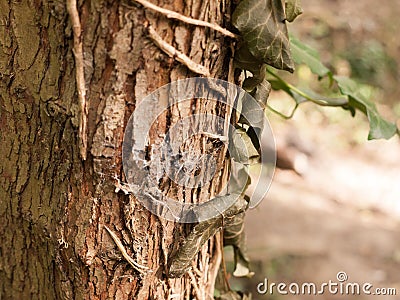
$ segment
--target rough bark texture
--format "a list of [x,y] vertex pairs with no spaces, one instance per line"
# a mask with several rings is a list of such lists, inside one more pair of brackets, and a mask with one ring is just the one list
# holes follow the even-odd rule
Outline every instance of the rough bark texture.
[[[150,23],[163,39],[198,63],[209,68],[213,77],[227,79],[229,66],[229,40],[213,30],[189,25],[168,19],[131,2],[115,1],[79,1],[78,6],[82,30],[88,110],[88,154],[86,162],[80,157],[78,128],[80,116],[75,77],[72,29],[64,1],[0,1],[0,132],[1,136],[0,193],[0,299],[173,299],[212,298],[213,283],[220,260],[218,237],[206,244],[198,256],[194,271],[178,279],[167,279],[166,270],[169,257],[182,241],[188,227],[163,220],[151,214],[134,197],[115,192],[116,178],[124,180],[121,163],[121,151],[124,129],[137,101],[160,86],[175,80],[196,75],[166,55],[148,38],[145,24]],[[201,0],[171,1],[152,2],[188,16],[225,26],[230,12],[230,1]],[[140,275],[123,258],[104,226],[114,231],[123,242],[129,254],[140,263],[151,268],[154,272]],[[188,201],[214,194],[221,182],[217,180],[201,190],[200,195],[185,194],[178,190],[174,193]],[[159,133],[165,132],[170,121],[165,116],[153,130]],[[216,110],[223,114],[223,109],[210,102],[206,107],[198,104],[196,111]],[[183,113],[179,107],[169,112],[171,120]],[[194,139],[187,147],[201,148],[199,140]]]

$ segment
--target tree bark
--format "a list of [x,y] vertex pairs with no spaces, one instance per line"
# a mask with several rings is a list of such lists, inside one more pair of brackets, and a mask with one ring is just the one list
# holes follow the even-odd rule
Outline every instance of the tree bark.
[[[135,197],[116,190],[117,179],[124,181],[121,157],[124,128],[138,101],[159,87],[172,81],[197,75],[161,51],[148,36],[149,23],[163,40],[185,54],[193,61],[209,69],[212,77],[228,79],[232,40],[211,29],[186,24],[147,9],[131,1],[80,1],[77,6],[82,29],[84,78],[86,91],[87,123],[87,159],[83,160],[79,150],[82,143],[79,128],[83,114],[78,98],[74,52],[73,30],[65,1],[0,1],[0,111],[1,145],[0,182],[0,299],[208,299],[213,298],[213,284],[221,259],[219,237],[214,237],[205,245],[194,263],[194,271],[176,279],[168,278],[167,266],[171,255],[178,248],[190,226],[166,221],[148,212]],[[177,1],[153,1],[153,3],[193,18],[207,21],[225,27],[231,12],[230,1],[199,0]],[[131,256],[140,264],[148,266],[152,271],[141,275],[129,265],[106,230],[105,225],[115,232]],[[216,193],[223,179],[215,178],[213,182],[199,191],[199,195],[185,193],[178,188],[174,193],[189,202],[204,199]],[[149,136],[165,133],[173,121],[185,114],[183,107],[174,107],[160,120]],[[196,105],[195,112],[216,111],[223,115],[226,111],[214,103]],[[186,147],[202,150],[200,140],[195,138]],[[223,165],[225,157],[219,156],[219,164]]]

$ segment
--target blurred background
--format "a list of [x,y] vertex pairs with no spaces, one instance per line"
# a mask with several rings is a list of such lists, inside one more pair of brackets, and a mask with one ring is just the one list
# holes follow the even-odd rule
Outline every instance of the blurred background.
[[[317,296],[259,295],[255,287],[267,277],[270,282],[298,283],[313,282],[317,285],[330,280],[336,281],[336,274],[341,271],[347,272],[348,282],[369,283],[378,288],[397,288],[397,296],[375,296],[380,299],[400,299],[400,142],[398,136],[389,140],[367,141],[369,127],[365,116],[358,113],[353,119],[347,111],[335,108],[323,108],[311,104],[302,104],[292,120],[286,121],[273,114],[269,115],[281,159],[289,158],[289,170],[277,170],[271,188],[263,202],[255,209],[248,212],[246,228],[249,255],[252,261],[252,269],[256,274],[250,279],[230,279],[231,288],[251,291],[254,299],[370,299],[374,296],[361,295],[357,296],[323,294]],[[365,0],[359,1],[337,0],[308,0],[301,2],[305,13],[289,26],[289,31],[306,43],[319,50],[323,62],[340,75],[346,75],[375,87],[373,98],[381,114],[393,122],[400,118],[400,6],[397,0]],[[317,78],[305,67],[299,66],[295,76],[285,78],[293,83],[313,86]],[[273,92],[269,101],[273,105],[285,111],[291,100],[283,93]],[[232,253],[228,249],[227,255],[230,259]],[[231,260],[227,268],[233,268]]]

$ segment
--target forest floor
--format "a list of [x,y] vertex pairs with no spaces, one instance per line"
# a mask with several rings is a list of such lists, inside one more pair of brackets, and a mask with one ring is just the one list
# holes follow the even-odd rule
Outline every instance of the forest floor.
[[[368,125],[365,117],[360,114],[352,119],[348,112],[335,109],[323,109],[307,104],[289,121],[281,121],[272,115],[270,120],[279,146],[296,137],[309,151],[301,176],[291,171],[277,170],[269,192],[263,202],[256,208],[248,212],[246,227],[249,253],[255,275],[252,279],[232,280],[232,288],[251,290],[254,299],[369,299],[373,297],[384,300],[399,299],[400,291],[400,141],[397,136],[391,140],[367,141]],[[380,42],[385,52],[400,66],[400,40],[395,33],[400,27],[400,8],[396,0],[360,1],[309,0],[304,2],[305,13],[300,24],[300,35],[305,36],[309,30],[322,22],[329,23],[330,37],[324,37],[322,45],[334,52],[346,51],[346,39],[366,44],[371,40]],[[336,277],[338,272],[345,272],[349,278],[345,283],[373,284],[372,293],[377,288],[397,288],[397,296],[333,295],[326,292],[322,295],[308,296],[282,295],[278,293],[262,295],[257,293],[257,284],[268,278],[269,283],[298,283],[311,282],[319,285],[330,280],[338,282]],[[385,83],[400,79],[397,74],[397,78],[384,80],[382,97],[392,98],[378,105],[378,109],[393,121],[396,116],[389,111],[397,106],[399,93],[399,86],[387,90]],[[274,92],[270,99],[280,99],[285,96]],[[331,28],[339,28],[338,32]],[[393,20],[393,25],[387,20]]]
[[[242,284],[252,291],[254,299],[299,299],[299,296],[286,296],[274,297],[257,295],[256,286],[266,277],[271,282],[301,283],[312,282],[319,285],[330,280],[336,281],[337,272],[346,272],[349,278],[347,282],[370,283],[375,287],[397,288],[397,298],[400,293],[400,143],[398,138],[388,141],[367,142],[354,145],[346,144],[340,131],[355,131],[353,127],[342,123],[343,129],[321,129],[321,119],[311,116],[320,114],[316,112],[306,114],[299,110],[296,118],[288,124],[280,124],[282,128],[296,131],[312,148],[312,153],[308,160],[308,165],[302,177],[291,171],[277,170],[269,192],[259,206],[248,213],[246,228],[249,253],[256,276],[249,280],[240,280],[235,284]],[[349,299],[347,295],[333,297],[325,291],[325,295],[307,297],[307,299]],[[379,299],[399,299],[392,296],[380,296]],[[368,299],[363,295],[356,295],[353,299]],[[366,140],[367,131],[365,127],[363,131]],[[281,127],[274,123],[276,131]]]

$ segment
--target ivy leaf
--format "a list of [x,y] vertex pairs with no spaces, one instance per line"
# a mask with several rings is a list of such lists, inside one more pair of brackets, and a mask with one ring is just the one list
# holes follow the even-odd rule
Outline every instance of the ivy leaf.
[[218,217],[195,225],[189,236],[185,239],[184,243],[174,257],[172,257],[171,263],[168,275],[173,278],[183,276],[191,267],[191,263],[201,248],[222,226],[222,218]]
[[340,96],[336,97],[327,97],[319,94],[311,90],[307,89],[307,90],[303,89],[299,90],[308,100],[321,106],[328,106],[332,107],[343,106],[347,105],[349,102],[347,98],[347,97]]
[[297,64],[304,64],[308,66],[313,73],[317,75],[321,78],[328,75],[331,80],[333,75],[333,74],[321,61],[318,51],[308,45],[303,43],[294,37],[292,35],[290,38],[291,48],[293,59]]
[[248,208],[248,202],[239,194],[228,194],[228,195],[216,197],[206,204],[212,206],[214,202],[217,210],[219,204],[222,202],[234,203],[229,208],[220,215],[209,220],[201,222],[195,225],[189,235],[185,238],[184,242],[175,255],[171,258],[168,275],[172,278],[175,277],[182,277],[191,267],[191,263],[204,244],[223,226],[225,220],[243,212]]
[[275,79],[277,80],[269,80],[270,83],[273,90],[281,90],[285,92],[295,100],[296,104],[300,104],[307,101],[307,99],[295,92],[283,81],[279,79]]
[[270,83],[273,90],[281,90],[285,92],[294,99],[297,105],[307,101],[307,99],[294,91],[290,88],[290,84],[284,80],[279,76],[270,68],[267,67],[268,74],[272,75],[274,79],[267,79]]
[[282,0],[242,0],[234,11],[232,18],[233,25],[237,28],[242,35],[244,41],[247,45],[250,52],[256,59],[274,67],[292,72],[294,71],[294,65],[290,51],[290,46],[287,27],[285,22],[286,18]]
[[303,13],[303,11],[301,7],[300,0],[286,0],[285,2],[285,6],[286,20],[290,22],[293,22],[297,17]]
[[225,221],[224,232],[223,236],[224,238],[224,246],[233,246],[234,252],[234,257],[235,269],[233,273],[234,277],[251,277],[255,273],[250,272],[249,265],[249,260],[247,256],[246,249],[246,245],[244,227],[244,222],[245,212],[243,212]]
[[389,139],[396,134],[397,130],[396,124],[390,122],[384,119],[379,113],[374,103],[370,101],[367,96],[362,93],[362,86],[353,80],[349,78],[340,76],[334,76],[334,80],[337,81],[339,88],[343,94],[349,96],[349,106],[356,108],[363,112],[368,118],[370,126],[370,129],[368,137],[369,140],[376,139]]
[[229,149],[230,155],[235,161],[244,164],[251,164],[258,160],[259,154],[257,150],[254,146],[252,141],[245,129],[241,128],[236,128],[232,133],[230,140],[230,145]]
[[[254,148],[260,153],[260,145],[259,138],[261,135],[264,126],[265,116],[265,109],[268,97],[271,90],[271,85],[265,77],[262,82],[254,88],[251,94],[256,101],[252,99],[248,99],[244,98],[242,104],[242,108],[240,117],[237,123],[248,125],[247,135],[250,139]],[[266,65],[263,65],[264,70],[265,69]]]
[[261,134],[264,125],[265,113],[265,108],[268,97],[271,90],[271,85],[265,78],[251,93],[253,97],[256,101],[252,99],[247,100],[243,101],[242,106],[241,114],[238,123],[248,125],[249,129],[247,130],[247,134],[250,138],[255,149],[260,150],[259,137]]
[[[257,86],[255,90],[253,90],[252,95],[257,102],[259,103],[262,108],[266,106],[265,105],[269,96],[271,89],[271,85],[264,77],[264,80]],[[265,67],[264,65],[264,69],[265,71]]]
[[251,183],[251,178],[248,172],[248,166],[244,166],[243,164],[232,161],[232,168],[230,176],[231,176],[232,180],[230,183],[228,191],[231,193],[236,193],[236,194],[240,193],[243,195]]
[[306,101],[310,101],[321,106],[347,106],[349,101],[348,101],[347,97],[340,96],[332,97],[327,97],[319,94],[309,89],[301,89],[290,84],[283,79],[275,73],[272,70],[268,69],[268,73],[274,76],[275,80],[270,80],[272,88],[275,90],[283,90],[293,98],[298,105]]
[[244,293],[239,291],[234,291],[228,290],[230,291],[223,292],[220,296],[215,298],[217,300],[251,300],[252,298],[250,293]]
[[259,61],[250,53],[248,47],[245,45],[243,45],[236,51],[234,60],[235,64],[235,67],[243,70],[247,70],[251,72],[253,76],[245,79],[241,87],[248,92],[254,91],[254,88],[264,80],[266,72],[265,69],[265,65],[263,62]]
[[246,99],[246,96],[242,101],[241,115],[238,121],[239,124],[244,124],[262,129],[264,124],[264,117],[265,119],[264,111],[267,100],[271,89],[271,84],[265,78],[261,83],[256,86],[251,93],[256,102],[252,99]]

